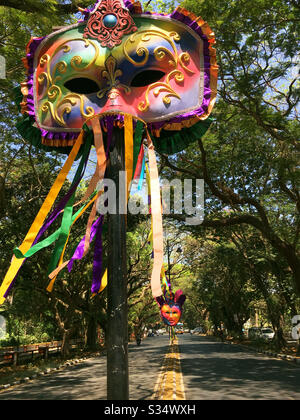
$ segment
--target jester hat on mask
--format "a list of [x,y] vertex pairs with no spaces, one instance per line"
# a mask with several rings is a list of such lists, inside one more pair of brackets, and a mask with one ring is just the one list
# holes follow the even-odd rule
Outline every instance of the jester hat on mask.
[[[124,128],[125,152],[125,163],[128,183],[139,174],[144,151],[142,141],[145,136],[148,142],[149,164],[153,185],[151,206],[160,213],[159,187],[154,148],[160,152],[170,154],[181,151],[205,134],[212,121],[209,117],[216,99],[217,69],[213,32],[202,19],[179,7],[169,15],[143,12],[140,3],[129,0],[101,0],[91,10],[81,10],[84,19],[73,25],[59,29],[45,37],[32,39],[28,44],[24,63],[27,70],[27,79],[21,86],[20,107],[23,117],[17,127],[22,136],[36,147],[49,151],[53,150],[68,154],[67,160],[22,245],[14,250],[14,259],[0,289],[0,303],[6,298],[24,260],[52,243],[56,244],[49,270],[52,280],[50,290],[59,271],[66,266],[71,270],[74,260],[87,255],[90,243],[95,239],[93,293],[98,293],[101,288],[102,265],[101,261],[103,216],[97,216],[96,205],[102,192],[96,190],[96,184],[105,176],[106,164],[114,127]],[[77,213],[73,214],[75,192],[84,173],[92,144],[96,147],[98,162],[97,167],[86,194]],[[79,244],[71,260],[62,261],[71,227],[89,207],[91,211],[85,236]],[[157,216],[154,226],[157,232],[154,248],[156,266],[153,276],[152,291],[155,298],[161,295],[159,280],[162,258],[161,218]],[[48,215],[75,159],[81,159],[69,192]],[[61,228],[48,238],[41,240],[48,227],[63,213]]]

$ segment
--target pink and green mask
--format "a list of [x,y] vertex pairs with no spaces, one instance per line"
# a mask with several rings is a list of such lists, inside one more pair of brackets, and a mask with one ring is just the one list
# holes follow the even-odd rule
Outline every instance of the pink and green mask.
[[[210,124],[209,115],[216,99],[217,70],[215,50],[212,46],[214,42],[214,35],[205,22],[182,8],[177,8],[171,15],[161,15],[148,12],[144,14],[138,2],[133,4],[130,0],[102,0],[95,4],[93,10],[83,10],[84,19],[76,24],[58,30],[43,38],[33,38],[27,48],[27,56],[24,61],[28,71],[27,81],[22,85],[23,100],[21,106],[23,114],[29,117],[32,127],[40,129],[40,143],[45,146],[66,147],[72,146],[86,122],[97,115],[114,115],[119,126],[123,121],[122,113],[127,113],[146,123],[156,148],[170,154],[183,149],[187,144],[206,131]],[[192,136],[190,128],[196,126]]]
[[[15,257],[0,288],[0,305],[7,296],[25,259],[56,242],[49,266],[50,291],[59,272],[67,266],[70,272],[75,261],[84,258],[94,240],[94,260],[92,293],[97,294],[101,289],[103,271],[102,260],[102,232],[104,217],[97,215],[97,205],[101,191],[96,190],[97,182],[103,180],[110,151],[113,146],[113,132],[116,127],[124,129],[125,167],[127,174],[127,194],[131,179],[141,177],[144,158],[143,138],[147,137],[150,178],[154,181],[151,196],[154,265],[151,283],[153,296],[164,300],[160,304],[162,317],[170,326],[178,322],[182,308],[182,298],[167,300],[161,295],[160,273],[162,264],[163,244],[161,205],[155,149],[162,153],[171,154],[181,151],[205,134],[211,123],[210,114],[215,102],[217,90],[217,70],[214,34],[204,20],[179,7],[169,15],[158,14],[142,11],[140,3],[129,0],[101,0],[90,10],[81,10],[84,19],[73,25],[58,29],[46,37],[32,39],[28,44],[24,61],[27,72],[27,79],[21,86],[18,99],[23,117],[17,126],[21,135],[35,146],[48,151],[55,150],[68,154],[66,162],[21,246],[14,250]],[[73,214],[76,190],[85,172],[92,144],[96,149],[98,162],[83,201],[90,201]],[[69,261],[64,261],[64,255],[72,225],[91,207],[85,235]],[[69,191],[51,211],[74,160],[81,158]],[[42,240],[49,228],[63,214],[61,228],[48,237]]]

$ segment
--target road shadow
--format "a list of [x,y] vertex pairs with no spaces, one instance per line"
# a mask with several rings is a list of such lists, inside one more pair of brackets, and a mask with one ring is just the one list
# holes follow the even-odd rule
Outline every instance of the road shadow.
[[[8,390],[0,392],[0,400],[107,400],[107,373],[106,356],[99,356],[87,360],[77,365],[70,366],[58,371],[40,377],[22,385],[18,385]],[[155,337],[144,340],[140,346],[130,342],[128,349],[129,373],[129,388],[131,400],[144,400],[151,399],[161,366],[165,355],[168,350],[168,337]]]
[[188,390],[187,399],[258,399],[300,399],[300,369],[294,365],[278,360],[268,358],[258,354],[245,351],[241,346],[212,341],[201,337],[180,343],[181,365],[185,383]]
[[165,336],[161,337],[150,337],[142,341],[141,345],[139,346],[131,344],[129,347],[129,367],[130,389],[130,399],[135,400],[148,400],[152,398],[156,382],[165,356],[169,349],[169,338]]
[[75,400],[106,399],[106,376],[103,375],[106,365],[105,361],[103,357],[97,357],[76,365],[65,368],[60,371],[51,373],[33,380],[23,385],[14,387],[12,389],[0,394],[0,400]]

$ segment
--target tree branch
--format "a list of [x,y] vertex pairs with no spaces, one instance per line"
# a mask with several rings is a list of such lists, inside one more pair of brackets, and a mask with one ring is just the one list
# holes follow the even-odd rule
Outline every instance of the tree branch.
[[75,0],[71,3],[64,4],[60,3],[54,4],[48,4],[49,8],[47,8],[47,4],[30,0],[0,0],[0,6],[2,6],[22,11],[28,13],[37,13],[45,15],[50,13],[50,12],[62,14],[70,14],[78,12],[78,7],[82,7],[82,8],[86,7],[91,4],[91,1],[83,0],[79,1]]

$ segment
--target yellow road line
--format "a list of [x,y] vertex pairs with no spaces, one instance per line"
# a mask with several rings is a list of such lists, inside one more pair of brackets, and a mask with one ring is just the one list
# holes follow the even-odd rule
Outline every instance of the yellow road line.
[[186,400],[185,395],[182,372],[181,370],[180,355],[177,337],[173,342],[173,344],[170,344],[169,350],[165,357],[154,391],[154,393],[151,399],[156,400]]

